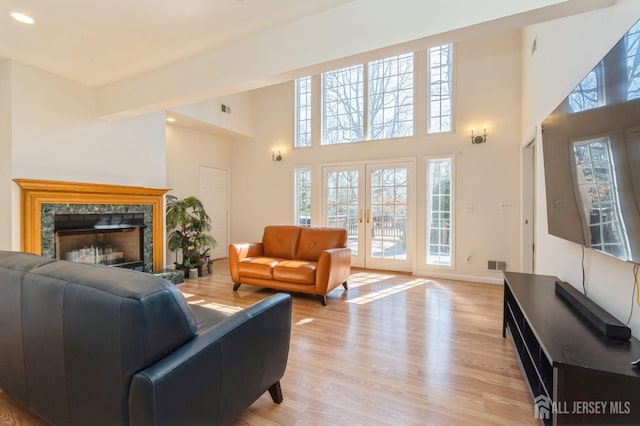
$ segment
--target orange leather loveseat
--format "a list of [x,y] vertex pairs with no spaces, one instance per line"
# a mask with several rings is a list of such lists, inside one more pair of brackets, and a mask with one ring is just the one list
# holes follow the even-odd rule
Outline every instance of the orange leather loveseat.
[[234,283],[234,292],[244,283],[274,289],[318,295],[322,304],[326,306],[326,295],[341,284],[347,289],[347,280],[350,273],[351,250],[346,248],[347,234],[346,229],[336,228],[329,228],[289,226],[267,226],[264,230],[262,242],[238,243],[229,245],[229,261],[231,277]]

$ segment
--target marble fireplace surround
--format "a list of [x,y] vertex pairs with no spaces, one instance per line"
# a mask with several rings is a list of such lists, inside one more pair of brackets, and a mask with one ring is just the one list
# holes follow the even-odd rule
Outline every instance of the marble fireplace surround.
[[[148,243],[152,247],[149,254],[154,272],[163,269],[164,261],[164,195],[169,189],[86,183],[23,179],[13,179],[21,190],[21,251],[52,257],[53,233],[52,223],[54,214],[81,213],[102,213],[141,212],[145,214],[145,247]],[[145,265],[149,260],[145,259]]]

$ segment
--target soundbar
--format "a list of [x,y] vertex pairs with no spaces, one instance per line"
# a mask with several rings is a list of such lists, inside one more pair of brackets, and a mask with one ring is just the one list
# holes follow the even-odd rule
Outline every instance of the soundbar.
[[557,280],[555,283],[555,291],[560,296],[573,308],[581,318],[585,320],[607,337],[620,340],[629,340],[631,336],[631,332],[630,328],[626,326],[598,305],[589,299],[567,282]]

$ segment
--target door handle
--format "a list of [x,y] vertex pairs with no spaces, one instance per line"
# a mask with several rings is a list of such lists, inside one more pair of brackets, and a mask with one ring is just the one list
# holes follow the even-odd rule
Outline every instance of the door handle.
[[362,209],[359,209],[358,222],[361,223],[362,223],[363,219],[362,214]]
[[370,223],[370,211],[371,210],[367,209],[366,214],[366,222],[367,224]]

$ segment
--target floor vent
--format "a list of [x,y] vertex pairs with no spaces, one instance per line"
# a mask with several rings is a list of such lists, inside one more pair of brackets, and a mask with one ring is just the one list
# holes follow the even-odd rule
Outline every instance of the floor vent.
[[489,260],[487,266],[489,271],[506,271],[507,269],[507,261]]

